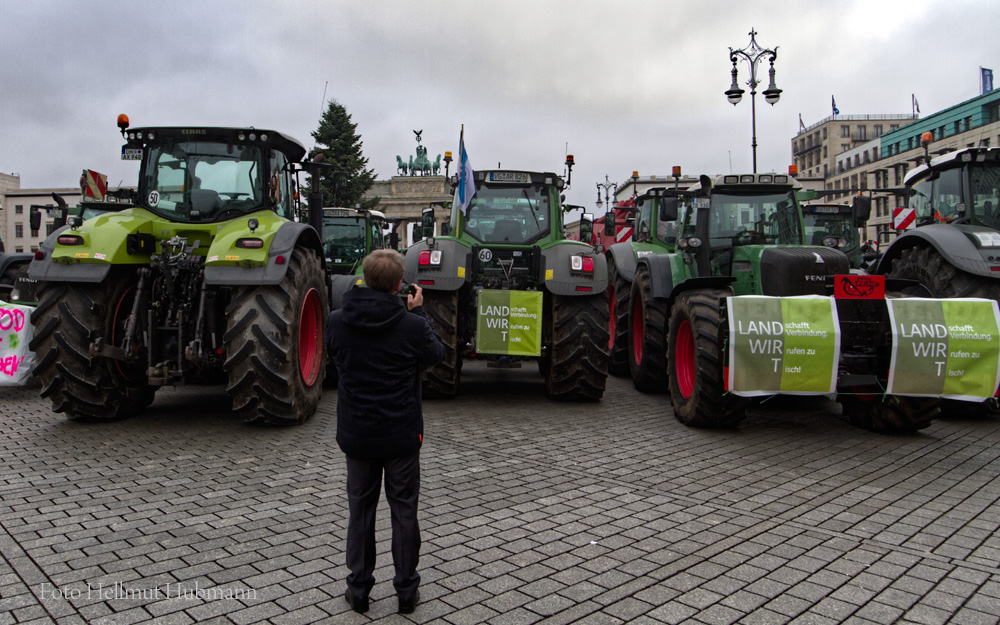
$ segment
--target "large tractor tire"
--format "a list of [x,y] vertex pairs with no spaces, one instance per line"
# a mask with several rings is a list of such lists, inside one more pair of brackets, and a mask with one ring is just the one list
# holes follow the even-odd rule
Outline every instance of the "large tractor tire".
[[722,320],[721,301],[729,292],[717,290],[695,290],[682,293],[675,299],[670,316],[668,342],[669,385],[675,415],[678,420],[689,426],[713,428],[731,428],[737,426],[745,416],[748,400],[725,391],[723,352],[720,336]]
[[461,376],[462,362],[462,350],[458,340],[458,291],[435,291],[423,290],[423,309],[432,327],[437,333],[445,348],[445,356],[441,362],[424,371],[422,375],[422,387],[424,396],[431,398],[451,398],[457,395]]
[[[549,295],[549,316],[551,320],[551,348],[545,373],[546,392],[551,399],[567,401],[598,401],[604,394],[610,357],[608,327],[609,329],[607,292],[596,295],[582,296]],[[542,337],[546,342],[549,337]]]
[[612,255],[607,256],[609,278],[608,295],[609,319],[609,340],[610,356],[609,373],[616,376],[623,377],[630,375],[629,361],[629,334],[628,317],[629,309],[630,285],[620,273]]
[[304,423],[315,411],[322,392],[326,358],[323,330],[328,308],[321,261],[314,251],[296,247],[292,254],[286,276],[276,285],[238,287],[226,311],[227,330],[223,340],[226,357],[224,366],[228,379],[227,391],[233,402],[233,409],[247,423],[267,425],[292,425]]
[[[886,277],[910,279],[918,281],[926,287],[934,298],[981,298],[992,299],[1000,302],[1000,279],[993,279],[967,273],[950,264],[937,250],[928,244],[919,244],[902,252],[899,258],[894,260]],[[996,399],[990,399],[981,403],[977,403],[946,399],[941,401],[941,412],[945,414],[963,413],[978,416],[1000,416],[1000,405]]]
[[70,420],[87,421],[111,421],[137,413],[152,403],[156,388],[148,385],[144,361],[131,366],[109,358],[90,356],[90,346],[99,339],[113,346],[120,346],[135,295],[136,279],[132,274],[112,274],[105,282],[98,284],[68,283],[38,283],[39,306],[30,315],[35,334],[29,346],[37,358],[33,373],[41,385],[41,396],[50,399],[54,412],[64,412]]
[[629,329],[629,366],[633,384],[638,391],[650,393],[666,393],[669,385],[666,358],[666,346],[667,302],[652,297],[652,289],[648,268],[642,264],[637,270],[631,287]]
[[912,432],[927,427],[940,412],[940,401],[936,398],[899,396],[893,395],[883,396],[880,392],[870,394],[838,394],[837,401],[842,405],[842,413],[852,425],[875,432],[896,433]]

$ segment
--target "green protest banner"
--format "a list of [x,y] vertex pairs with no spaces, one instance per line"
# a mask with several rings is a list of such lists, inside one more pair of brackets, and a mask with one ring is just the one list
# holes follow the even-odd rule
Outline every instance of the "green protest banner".
[[835,300],[829,297],[811,296],[790,297],[740,296],[727,298],[729,322],[729,390],[739,396],[753,396],[779,393],[794,394],[829,394],[835,391],[840,350],[840,333]]
[[508,355],[539,356],[541,352],[541,337],[543,314],[543,294],[537,291],[521,291],[487,290],[479,290],[478,299],[476,346],[477,352]]
[[993,396],[1000,381],[1000,314],[995,300],[972,298],[943,300],[919,298],[887,299],[893,334],[893,351],[886,393],[899,395],[934,396],[971,401],[980,401]]

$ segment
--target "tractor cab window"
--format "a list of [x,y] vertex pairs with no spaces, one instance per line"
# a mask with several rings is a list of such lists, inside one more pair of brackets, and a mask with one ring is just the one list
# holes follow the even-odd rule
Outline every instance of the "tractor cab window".
[[834,237],[837,241],[837,248],[849,254],[859,243],[860,236],[853,222],[853,217],[850,207],[829,205],[805,207],[803,211],[803,221],[806,245],[824,246],[824,242]]
[[171,220],[194,222],[228,219],[237,214],[257,211],[265,207],[263,176],[266,163],[258,147],[237,147],[223,143],[201,142],[178,142],[153,146],[150,150],[142,180],[142,191],[139,204]]
[[727,241],[733,244],[780,244],[801,245],[802,237],[797,206],[791,192],[771,193],[766,192],[730,194],[722,192],[712,194],[711,203],[710,236],[713,240],[713,245],[726,245]]
[[485,185],[478,186],[465,217],[465,232],[474,238],[484,243],[526,244],[536,240],[548,233],[550,229],[548,188],[544,186]]
[[323,240],[325,257],[339,263],[351,262],[361,259],[365,254],[366,244],[366,227],[364,219],[359,217],[323,217]]
[[635,235],[635,240],[642,240],[650,238],[651,234],[653,201],[649,199],[643,201],[640,207],[636,218]]
[[370,236],[372,243],[372,249],[380,249],[384,247],[384,244],[382,230],[382,223],[378,220],[372,219],[370,226]]
[[288,165],[288,160],[284,153],[272,149],[270,165],[271,176],[269,191],[276,213],[283,218],[292,219],[293,215],[293,204],[292,173]]
[[982,164],[972,166],[971,173],[972,209],[976,221],[992,228],[1000,228],[1000,196],[997,195],[1000,188],[1000,167],[994,161]]
[[958,208],[962,201],[961,184],[961,169],[953,168],[942,172],[934,182],[933,191],[933,206],[937,213],[939,221],[951,221],[958,216]]
[[686,203],[681,203],[678,207],[678,220],[666,220],[663,210],[665,202],[661,199],[659,202],[660,211],[657,216],[656,237],[658,240],[669,245],[675,244],[677,239],[678,224],[682,223],[684,210],[686,210]]

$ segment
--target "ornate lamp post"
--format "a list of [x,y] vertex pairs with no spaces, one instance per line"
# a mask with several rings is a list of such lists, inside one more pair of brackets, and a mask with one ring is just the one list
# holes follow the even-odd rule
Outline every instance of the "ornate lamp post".
[[[608,204],[608,212],[613,208],[611,203],[609,203],[609,190],[614,188],[614,193],[610,194],[611,199],[615,197],[617,192],[617,182],[610,182],[608,175],[605,175],[605,183],[596,182],[597,190],[597,200],[596,205],[599,210],[605,202]],[[602,204],[601,193],[602,188],[604,191],[604,201]]]
[[757,158],[756,154],[757,146],[755,112],[755,102],[756,88],[760,81],[757,76],[758,63],[763,57],[768,56],[770,64],[769,73],[770,82],[768,87],[763,93],[767,102],[773,106],[779,99],[782,91],[776,87],[774,64],[777,54],[777,45],[773,50],[760,47],[755,40],[756,32],[752,29],[749,33],[751,37],[750,43],[746,48],[734,50],[730,47],[730,59],[733,63],[732,74],[732,85],[725,93],[728,99],[734,106],[740,102],[745,91],[739,87],[738,78],[737,61],[741,59],[747,62],[750,72],[750,77],[746,84],[751,87],[752,137],[753,165],[753,172],[757,173]]

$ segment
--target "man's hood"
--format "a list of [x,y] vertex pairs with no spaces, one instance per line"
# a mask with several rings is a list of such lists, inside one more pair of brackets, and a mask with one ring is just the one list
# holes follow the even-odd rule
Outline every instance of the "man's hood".
[[344,322],[349,326],[363,331],[378,332],[394,327],[407,313],[406,307],[401,297],[397,295],[385,293],[366,287],[354,287],[345,294],[342,301],[342,313]]

